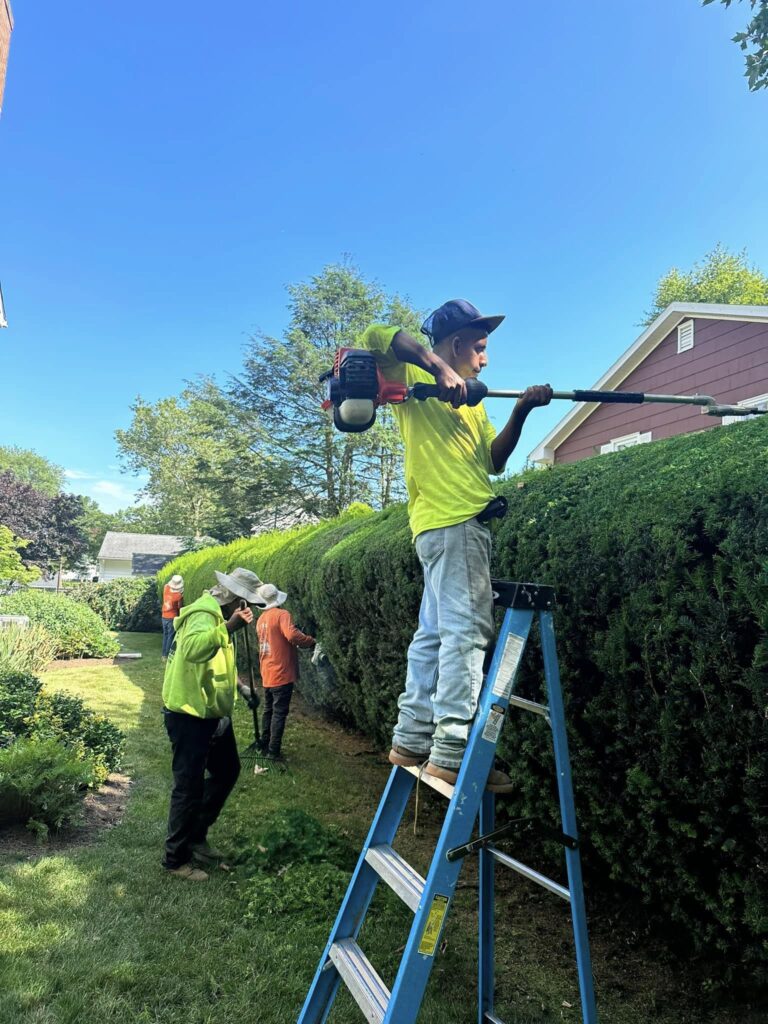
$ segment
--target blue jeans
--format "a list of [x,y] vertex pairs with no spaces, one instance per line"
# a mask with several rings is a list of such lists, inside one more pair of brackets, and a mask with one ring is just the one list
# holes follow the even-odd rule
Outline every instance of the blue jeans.
[[416,539],[416,551],[424,572],[424,587],[417,630],[409,647],[406,686],[398,701],[399,717],[393,735],[393,743],[429,758],[434,764],[456,770],[460,764],[477,707],[482,684],[484,655],[494,635],[493,598],[490,577],[491,534],[488,527],[472,519],[457,525],[426,531]]
[[175,640],[174,623],[175,620],[171,618],[162,618],[162,657],[168,656]]

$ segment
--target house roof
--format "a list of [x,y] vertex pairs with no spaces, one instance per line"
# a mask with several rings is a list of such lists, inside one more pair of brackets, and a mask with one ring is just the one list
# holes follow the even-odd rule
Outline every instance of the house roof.
[[[603,389],[608,390],[616,389],[647,357],[682,320],[689,318],[731,320],[768,323],[768,305],[741,305],[679,302],[670,304],[643,332],[605,373],[591,386],[591,390]],[[552,463],[555,450],[599,407],[599,403],[575,403],[568,412],[531,452],[528,457],[531,462]]]
[[105,536],[98,555],[98,559],[120,559],[131,560],[135,554],[156,555],[166,555],[171,556],[180,553],[185,547],[184,539],[178,536],[149,534],[127,533],[108,531]]

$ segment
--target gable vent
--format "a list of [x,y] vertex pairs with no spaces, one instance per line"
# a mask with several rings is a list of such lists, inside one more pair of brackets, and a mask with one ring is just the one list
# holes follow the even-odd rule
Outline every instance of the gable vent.
[[694,324],[693,320],[688,320],[678,326],[677,331],[677,350],[680,354],[694,347]]

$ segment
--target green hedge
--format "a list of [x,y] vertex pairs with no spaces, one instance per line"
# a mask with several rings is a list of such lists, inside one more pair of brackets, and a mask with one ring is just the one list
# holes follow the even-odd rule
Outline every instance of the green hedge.
[[[700,950],[720,952],[730,964],[764,969],[768,952],[768,871],[766,703],[768,608],[768,422],[758,420],[527,474],[502,485],[511,507],[495,538],[495,575],[552,584],[559,595],[556,625],[587,877],[603,891],[639,907],[665,930]],[[321,637],[334,670],[321,676],[304,661],[302,691],[345,722],[355,724],[385,746],[396,715],[396,699],[403,683],[406,651],[417,620],[422,576],[411,545],[403,507],[373,515],[353,512],[340,520],[184,556],[163,570],[184,573],[188,602],[213,583],[213,570],[245,565],[289,592],[289,605],[301,627]],[[500,747],[518,788],[510,814],[554,814],[554,777],[543,719],[512,715]],[[519,692],[539,694],[538,660],[527,658]]]
[[110,633],[104,620],[88,607],[63,595],[47,594],[39,591],[27,590],[0,598],[0,613],[30,616],[30,622],[44,626],[55,643],[55,657],[63,659],[71,658],[112,657],[119,649],[119,644]]
[[103,619],[112,630],[123,631],[160,632],[161,606],[153,577],[126,577],[98,583],[76,583],[68,586],[66,596],[87,605]]

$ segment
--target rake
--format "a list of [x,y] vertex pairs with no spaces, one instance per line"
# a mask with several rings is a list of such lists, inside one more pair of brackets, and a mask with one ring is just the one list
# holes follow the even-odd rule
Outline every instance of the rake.
[[265,759],[258,715],[259,697],[254,684],[254,669],[247,625],[242,632],[244,639],[248,672],[249,695],[247,701],[253,715],[254,740],[240,755],[241,763],[247,768],[254,768],[265,763]]

